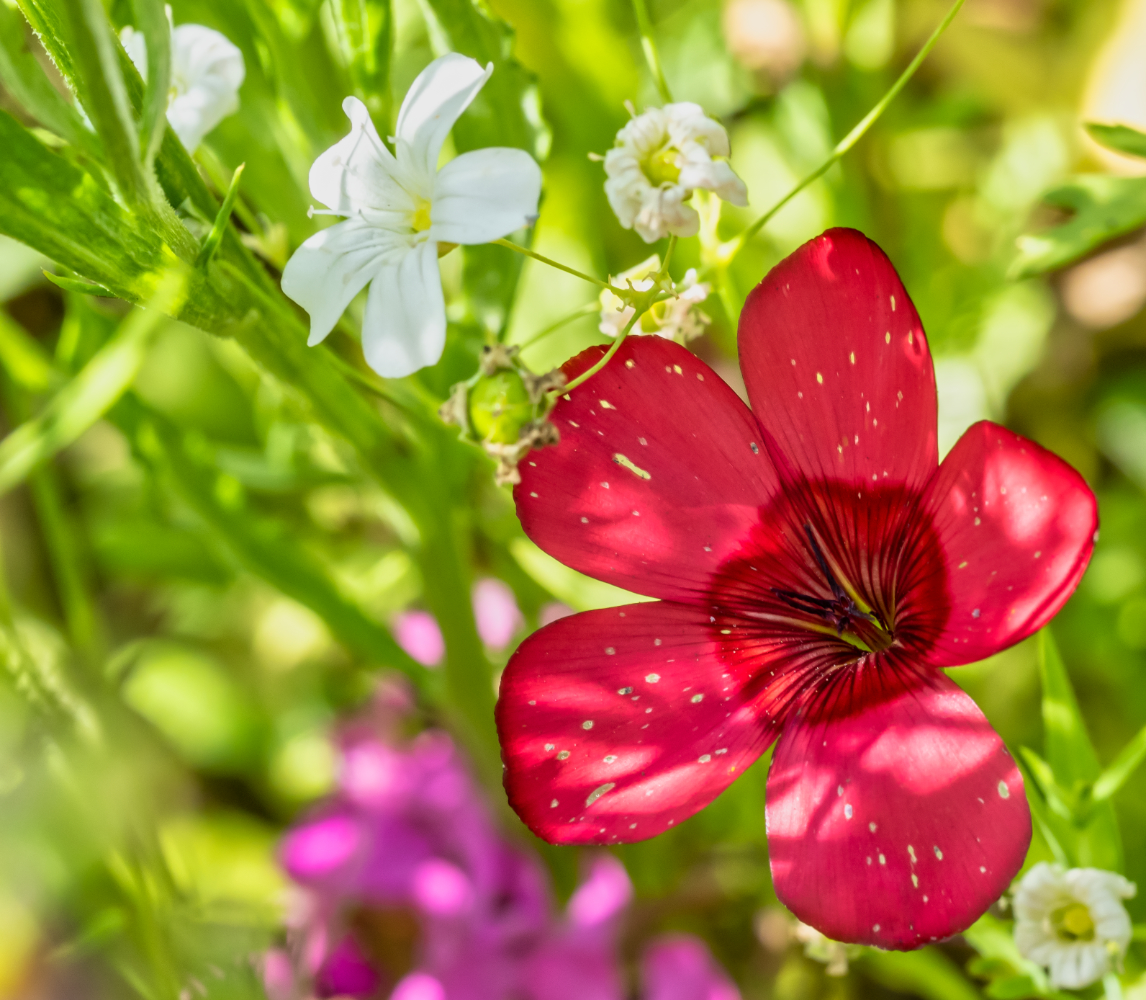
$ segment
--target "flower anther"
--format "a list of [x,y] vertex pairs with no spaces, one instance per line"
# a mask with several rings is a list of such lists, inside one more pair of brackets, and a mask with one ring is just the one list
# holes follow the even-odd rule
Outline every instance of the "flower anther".
[[[892,265],[877,246],[855,230],[835,229],[806,244],[771,271],[748,298],[738,326],[740,361],[752,410],[702,361],[663,337],[628,337],[594,378],[561,396],[550,415],[561,442],[523,462],[514,500],[527,535],[549,554],[583,573],[659,600],[564,617],[524,640],[502,676],[497,714],[509,801],[533,832],[555,844],[641,841],[673,828],[709,803],[774,743],[765,810],[771,867],[778,898],[801,920],[835,941],[910,949],[964,929],[1006,890],[1024,858],[1032,829],[1020,773],[997,733],[943,668],[980,660],[1025,638],[1048,622],[1076,588],[1092,551],[1097,522],[1095,497],[1079,475],[1053,454],[993,423],[976,423],[939,465],[934,370],[922,324]],[[606,348],[594,346],[566,364],[570,383],[600,360]]]
[[687,203],[695,189],[710,190],[723,200],[742,206],[747,204],[747,189],[725,160],[730,151],[727,133],[719,123],[707,117],[700,106],[687,101],[650,109],[632,118],[617,134],[615,146],[604,155],[604,166],[607,176],[605,188],[610,205],[624,228],[635,229],[645,242],[652,243],[670,234],[684,237],[696,235],[700,222],[697,210]]
[[[171,80],[167,113],[168,122],[187,150],[193,153],[205,137],[226,117],[239,110],[238,92],[245,78],[245,65],[241,51],[224,34],[202,25],[188,24],[171,26]],[[120,38],[124,48],[143,78],[147,80],[147,54],[144,34],[129,26],[122,30]],[[166,14],[171,22],[171,9],[168,5]]]
[[370,367],[383,377],[400,377],[437,362],[445,345],[446,314],[437,259],[457,246],[487,243],[531,224],[536,218],[541,186],[541,170],[531,156],[521,149],[489,148],[465,152],[438,170],[439,153],[449,131],[494,70],[455,52],[434,60],[414,81],[399,111],[394,153],[382,141],[363,102],[348,96],[342,106],[351,122],[351,133],[316,159],[310,173],[311,194],[327,208],[316,214],[343,216],[343,220],[307,239],[289,260],[281,278],[283,291],[310,313],[310,346],[324,341],[354,297],[369,284],[362,330],[363,351]]
[[1077,868],[1065,870],[1060,866],[1041,862],[1032,867],[1019,882],[1013,894],[1015,918],[1015,943],[1024,957],[1048,969],[1052,988],[1081,989],[1099,980],[1115,965],[1119,965],[1132,936],[1132,924],[1121,900],[1135,896],[1137,887],[1119,874],[1093,868]]

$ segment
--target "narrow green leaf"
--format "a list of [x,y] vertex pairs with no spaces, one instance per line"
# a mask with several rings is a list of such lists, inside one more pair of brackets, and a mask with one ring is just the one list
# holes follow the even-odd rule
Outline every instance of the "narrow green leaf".
[[1090,790],[1100,773],[1100,766],[1067,674],[1050,630],[1045,627],[1039,634],[1039,667],[1043,693],[1042,709],[1045,737],[1045,755],[1058,785],[1071,795],[1077,810],[1074,819],[1075,838],[1073,845],[1064,844],[1076,863],[1120,871],[1123,863],[1120,833],[1115,815],[1109,802],[1094,804],[1089,801]]
[[147,200],[146,180],[141,168],[138,136],[120,66],[118,53],[121,47],[112,32],[101,0],[59,0],[68,18],[68,39],[78,72],[77,94],[103,143],[107,166],[120,192],[129,204],[140,205]]
[[65,100],[50,82],[25,44],[26,21],[19,13],[0,4],[0,82],[23,108],[42,125],[77,148],[91,155],[98,155],[99,144],[95,136],[86,128],[75,108]]
[[1130,740],[1109,767],[1105,769],[1095,782],[1093,790],[1093,802],[1105,802],[1115,795],[1146,758],[1146,726],[1137,735]]
[[1146,133],[1124,125],[1110,125],[1091,122],[1085,124],[1086,131],[1094,140],[1112,150],[1140,158],[1146,158]]
[[1059,816],[1068,821],[1072,819],[1072,809],[1068,803],[1069,794],[1060,788],[1050,765],[1031,748],[1023,746],[1018,749],[1025,765],[1038,786],[1038,790],[1052,810]]
[[899,993],[907,994],[927,1000],[980,1000],[979,992],[950,959],[935,948],[926,947],[912,952],[893,952],[868,949],[856,963],[865,973],[881,985]]
[[390,69],[393,39],[393,17],[390,0],[332,0],[330,5],[342,57],[355,88],[377,122],[385,126],[390,120]]
[[1021,752],[1018,760],[1023,771],[1028,803],[1036,826],[1051,852],[1056,862],[1066,867],[1072,867],[1075,863],[1063,844],[1069,844],[1073,850],[1075,831],[1069,822],[1051,810],[1043,790],[1038,781],[1027,766]]
[[210,232],[204,241],[197,257],[195,264],[196,268],[205,268],[213,257],[223,238],[237,197],[240,181],[246,164],[240,164],[235,171],[223,203],[216,217]]
[[150,169],[162,143],[165,128],[171,76],[171,28],[162,0],[133,0],[137,21],[146,43],[147,77],[140,134],[145,169]]
[[0,442],[0,495],[23,480],[38,464],[72,442],[107,412],[129,386],[141,367],[150,338],[165,313],[176,310],[186,288],[186,277],[174,270],[166,276],[147,309],[134,311],[111,340],[76,377],[65,384],[38,416],[20,426]]
[[1089,174],[1077,176],[1044,196],[1046,205],[1071,213],[1066,221],[1041,233],[1021,236],[1017,241],[1019,253],[1011,265],[1009,277],[1024,278],[1066,266],[1114,238],[1139,228],[1146,220],[1146,178]]
[[32,393],[42,393],[48,391],[59,379],[51,363],[39,345],[16,323],[0,309],[0,363],[16,385]]
[[239,564],[316,613],[341,641],[374,664],[396,668],[421,681],[427,673],[399,647],[387,629],[365,615],[359,607],[341,594],[322,566],[310,558],[302,547],[284,543],[290,532],[287,527],[253,515],[239,503],[226,503],[225,479],[199,456],[190,454],[179,427],[132,396],[125,397],[110,417],[128,438],[141,459],[172,485],[182,499],[195,511],[214,537]]
[[62,289],[79,294],[107,297],[114,297],[114,293],[102,285],[55,274],[44,269],[43,274],[49,281]]

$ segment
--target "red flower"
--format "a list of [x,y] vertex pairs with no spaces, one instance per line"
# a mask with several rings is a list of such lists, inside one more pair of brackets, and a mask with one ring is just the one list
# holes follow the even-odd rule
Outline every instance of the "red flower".
[[[748,299],[739,328],[740,360],[753,412],[698,358],[659,337],[630,337],[607,367],[555,407],[562,444],[528,456],[515,497],[526,533],[545,550],[580,572],[661,600],[585,613],[555,621],[523,642],[503,676],[497,714],[510,802],[534,833],[554,843],[617,843],[651,838],[703,808],[776,741],[767,788],[767,827],[775,891],[796,916],[836,939],[906,949],[961,931],[1001,895],[1022,863],[1030,839],[1030,817],[1016,764],[979,709],[940,669],[987,658],[1048,623],[1074,590],[1090,557],[1097,525],[1095,498],[1078,473],[1044,449],[993,423],[976,423],[937,466],[935,375],[919,317],[885,254],[859,232],[836,228],[805,245],[770,272]],[[599,359],[599,346],[567,363],[572,377]]]

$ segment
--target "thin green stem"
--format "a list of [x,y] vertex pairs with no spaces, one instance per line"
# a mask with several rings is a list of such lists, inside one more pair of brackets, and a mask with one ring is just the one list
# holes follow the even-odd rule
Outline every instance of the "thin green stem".
[[836,145],[827,159],[801,181],[735,239],[726,245],[721,261],[725,267],[756,233],[760,231],[771,219],[795,197],[831,169],[862,137],[878,119],[912,77],[929,54],[963,5],[964,0],[955,0],[949,11],[911,62],[883,97],[853,129]]
[[658,51],[653,37],[651,20],[649,14],[646,0],[633,0],[633,6],[636,17],[641,38],[642,48],[659,93],[664,103],[671,103],[673,99],[664,75]]
[[670,236],[668,246],[666,250],[664,260],[658,273],[658,277],[662,277],[668,273],[673,254],[679,239],[675,234]]
[[543,329],[518,346],[519,350],[523,351],[539,342],[546,337],[579,318],[600,310],[600,304],[596,302],[586,304]]
[[562,264],[526,248],[504,239],[497,239],[490,242],[509,249],[582,279],[595,285],[617,291],[605,282]]
[[556,393],[565,394],[580,386],[602,369],[611,360],[627,337],[643,311],[634,309],[634,314],[612,344],[601,358],[596,363]]

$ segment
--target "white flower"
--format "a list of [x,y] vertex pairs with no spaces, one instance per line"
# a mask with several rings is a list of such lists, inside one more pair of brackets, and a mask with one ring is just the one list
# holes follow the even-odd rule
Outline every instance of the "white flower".
[[1016,944],[1022,956],[1050,970],[1051,985],[1056,988],[1079,989],[1101,979],[1109,969],[1112,961],[1120,962],[1131,938],[1132,926],[1121,900],[1135,895],[1136,886],[1118,874],[1093,868],[1076,868],[1064,871],[1061,866],[1040,862],[1028,871],[1014,892],[1013,903],[1016,918],[1014,934]]
[[[185,24],[172,27],[170,94],[167,111],[168,122],[187,150],[193,153],[205,136],[239,107],[238,91],[245,77],[245,66],[241,51],[222,34],[202,25]],[[147,76],[147,55],[144,35],[129,26],[124,28],[120,37],[125,50],[145,80]],[[170,22],[172,12],[169,6],[166,11]]]
[[282,280],[283,291],[311,314],[310,346],[322,342],[355,296],[370,283],[362,329],[363,348],[368,365],[384,377],[401,377],[439,360],[445,343],[446,315],[437,258],[459,244],[481,244],[502,237],[536,220],[542,173],[534,160],[521,149],[489,148],[464,153],[437,170],[439,154],[448,132],[494,70],[451,52],[432,62],[415,80],[399,111],[393,155],[380,139],[363,103],[349,96],[342,105],[353,126],[349,135],[318,157],[310,172],[311,194],[333,214],[348,218],[306,240],[287,263]]
[[[681,285],[683,291],[675,297],[656,303],[642,315],[632,332],[656,334],[683,344],[699,336],[712,320],[697,307],[706,300],[711,290],[707,283],[697,283],[696,269],[688,269]],[[599,331],[611,337],[619,336],[633,315],[633,308],[607,289],[600,293],[601,312]],[[610,279],[610,283],[617,288],[632,288],[638,291],[648,291],[655,284],[652,278],[660,269],[660,257],[654,255],[634,267]]]
[[685,237],[698,233],[699,215],[687,202],[695,189],[705,189],[736,205],[747,205],[747,187],[724,160],[713,160],[713,156],[729,156],[728,134],[720,124],[704,115],[700,105],[683,102],[650,109],[632,118],[617,134],[616,145],[605,154],[604,165],[608,178],[604,186],[609,202],[624,228],[633,229],[649,244],[669,234]]

